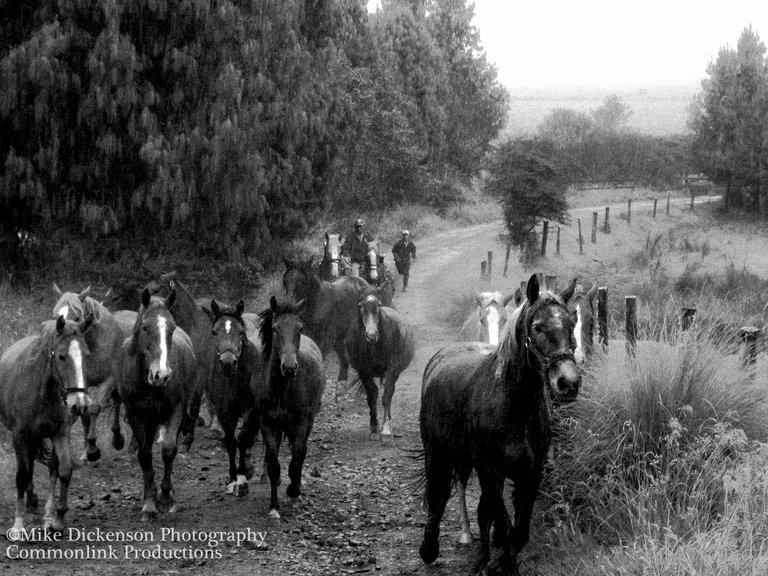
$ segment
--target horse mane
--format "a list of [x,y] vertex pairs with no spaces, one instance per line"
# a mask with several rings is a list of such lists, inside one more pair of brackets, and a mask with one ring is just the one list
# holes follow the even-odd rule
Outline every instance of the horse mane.
[[86,296],[83,303],[84,318],[91,314],[94,316],[94,322],[100,322],[106,315],[110,314],[109,310],[99,301],[89,296]]
[[522,364],[519,357],[523,348],[519,345],[527,337],[528,325],[528,319],[541,308],[549,304],[555,303],[565,307],[564,300],[551,291],[541,291],[537,300],[531,304],[525,299],[508,318],[507,322],[499,338],[500,342],[494,354],[495,370],[495,380],[497,384],[503,383],[509,370],[514,368],[517,375]]

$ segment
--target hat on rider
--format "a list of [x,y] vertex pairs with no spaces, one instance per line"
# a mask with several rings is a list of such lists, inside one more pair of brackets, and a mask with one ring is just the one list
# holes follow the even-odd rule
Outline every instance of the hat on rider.
[[409,235],[409,231],[407,229],[403,229],[401,233],[404,237],[405,236]]
[[364,221],[361,219],[359,218],[355,221],[354,226],[356,227],[360,226],[360,227],[364,226]]

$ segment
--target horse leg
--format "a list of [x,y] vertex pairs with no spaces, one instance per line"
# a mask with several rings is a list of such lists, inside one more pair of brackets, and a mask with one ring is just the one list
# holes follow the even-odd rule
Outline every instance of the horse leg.
[[223,410],[218,415],[218,419],[224,431],[224,444],[228,455],[229,465],[229,481],[226,491],[229,494],[234,494],[236,482],[237,472],[236,458],[237,454],[237,441],[235,437],[235,433],[236,421],[233,425],[231,415],[235,409],[230,405],[227,410]]
[[[86,447],[84,456],[86,461],[93,462],[98,461],[101,457],[101,452],[97,444],[97,423],[106,395],[106,391],[114,387],[114,378],[110,375],[90,396],[92,399],[92,403],[82,417]],[[86,430],[86,418],[89,422]]]
[[391,404],[395,389],[395,385],[399,374],[394,374],[390,371],[388,371],[383,380],[383,388],[382,401],[384,412],[384,418],[382,432],[382,436],[391,436]]
[[197,390],[193,393],[189,404],[188,413],[185,424],[183,427],[183,438],[180,449],[183,454],[188,453],[194,440],[195,430],[202,400],[202,395],[203,383],[197,383]]
[[15,518],[13,529],[18,530],[24,530],[24,495],[30,486],[33,478],[34,458],[34,448],[27,443],[21,434],[13,434],[13,441],[17,463],[16,479],[17,499]]
[[113,405],[113,413],[111,429],[112,433],[112,445],[114,449],[119,451],[122,450],[125,444],[125,439],[121,431],[120,418],[121,399],[116,388],[111,392]]
[[184,417],[182,404],[178,404],[175,408],[170,418],[166,427],[166,433],[162,448],[162,457],[164,465],[164,473],[160,488],[160,494],[157,503],[162,512],[172,513],[176,512],[176,507],[174,501],[174,492],[172,484],[172,474],[174,461],[178,450],[177,444],[180,431]]
[[540,469],[532,471],[532,475],[524,477],[521,475],[515,479],[515,489],[513,497],[515,524],[509,523],[508,528],[509,533],[507,555],[510,560],[510,570],[513,575],[519,574],[517,562],[517,555],[527,543],[529,539],[530,522],[535,500],[537,495],[542,471]]
[[371,436],[379,432],[379,426],[377,412],[378,387],[374,379],[369,376],[362,376],[361,374],[360,378],[366,392],[368,407],[369,405],[370,421],[370,432]]
[[307,419],[299,424],[293,432],[293,438],[290,438],[292,453],[292,457],[289,466],[289,477],[291,481],[286,490],[286,494],[295,501],[301,494],[301,479],[303,466],[307,450],[307,441],[313,425],[314,416],[310,415]]
[[[43,526],[46,531],[50,529],[60,533],[64,528],[64,516],[68,508],[67,503],[68,491],[73,469],[72,459],[70,449],[70,426],[65,426],[61,433],[52,439],[52,447],[51,460],[49,466],[51,489],[50,497],[46,506]],[[58,500],[55,495],[57,480],[60,484]]]
[[339,371],[337,379],[337,389],[340,382],[346,382],[348,378],[349,363],[346,354],[346,350],[344,342],[344,334],[339,334],[334,343],[334,349],[337,355],[339,364]]
[[[517,564],[512,562],[506,549],[498,560],[490,563],[491,525],[494,524],[496,531],[500,529],[503,523],[505,530],[509,531],[509,519],[502,495],[503,479],[499,480],[492,471],[482,471],[478,469],[477,476],[482,490],[477,512],[480,535],[480,543],[478,555],[475,566],[475,573],[483,575],[498,572],[504,574],[508,574],[513,565],[516,571]],[[518,574],[514,570],[511,574]]]
[[427,516],[424,532],[424,537],[419,549],[419,553],[423,561],[427,564],[431,564],[439,556],[439,543],[440,523],[451,492],[451,485],[454,471],[453,457],[438,450],[433,450],[427,453],[425,461],[425,501]]
[[242,427],[237,440],[239,456],[239,464],[237,470],[237,476],[233,491],[233,494],[239,497],[245,496],[248,492],[249,488],[247,480],[251,477],[253,472],[251,467],[249,472],[249,463],[250,457],[249,452],[253,444],[255,436],[258,430],[259,418],[257,410],[252,406],[245,414]]
[[461,523],[461,533],[459,543],[463,545],[471,544],[472,540],[472,536],[466,501],[466,488],[472,468],[462,467],[457,469],[454,475],[454,480],[457,490]]
[[153,420],[148,422],[140,423],[135,421],[134,417],[129,417],[133,434],[133,438],[136,440],[138,452],[138,460],[143,473],[144,485],[142,515],[142,521],[148,521],[153,520],[157,517],[156,495],[157,491],[155,483],[154,472],[152,460],[152,448],[157,426],[157,422]]
[[278,497],[277,488],[280,482],[280,465],[278,460],[279,446],[280,442],[278,436],[278,432],[275,425],[271,424],[262,424],[261,430],[266,452],[265,456],[267,469],[270,481],[270,508],[268,516],[272,519],[279,520],[280,516],[279,510],[280,508]]

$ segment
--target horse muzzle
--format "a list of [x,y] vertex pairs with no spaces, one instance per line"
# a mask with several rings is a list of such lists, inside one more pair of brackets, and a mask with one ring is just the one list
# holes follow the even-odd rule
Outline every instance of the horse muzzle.
[[232,352],[228,351],[220,354],[218,359],[221,369],[225,376],[230,377],[234,376],[237,373],[238,359],[237,355]]
[[294,362],[295,363],[281,363],[280,365],[281,373],[287,378],[291,378],[295,377],[298,371],[298,363]]
[[160,369],[150,369],[148,375],[148,383],[152,386],[161,387],[166,385],[170,379],[172,375],[172,369],[169,368],[164,370]]
[[78,415],[85,413],[90,405],[93,403],[92,401],[84,389],[71,389],[67,391],[66,399],[66,403],[69,410],[71,413]]
[[365,332],[366,342],[370,344],[374,344],[378,342],[379,334],[378,330],[372,331],[368,331],[368,330]]
[[571,360],[563,360],[554,365],[550,368],[548,376],[550,389],[551,389],[556,400],[561,403],[568,403],[574,401],[578,394],[581,383],[581,376],[577,365],[577,361]]

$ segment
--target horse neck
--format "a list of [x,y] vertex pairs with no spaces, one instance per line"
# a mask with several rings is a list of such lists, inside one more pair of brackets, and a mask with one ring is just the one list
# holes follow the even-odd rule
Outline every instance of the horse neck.
[[197,325],[202,311],[195,301],[187,289],[182,283],[175,281],[177,289],[177,298],[173,307],[177,312],[174,316],[178,326],[187,332],[191,331],[193,327]]

